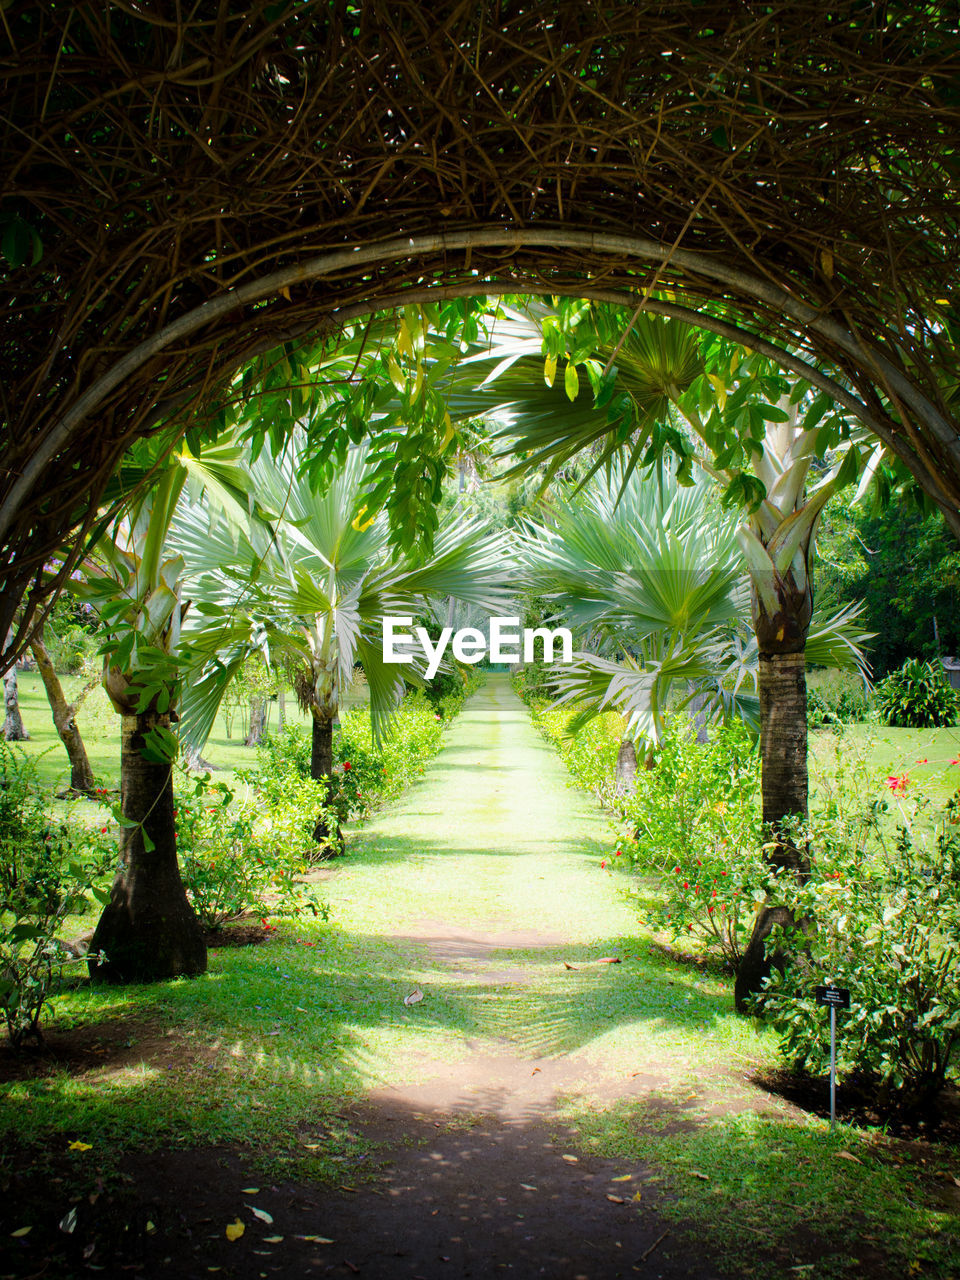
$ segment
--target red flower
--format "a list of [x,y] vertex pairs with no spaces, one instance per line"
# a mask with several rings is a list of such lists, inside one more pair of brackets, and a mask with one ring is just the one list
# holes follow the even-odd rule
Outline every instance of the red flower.
[[689,883],[685,881],[683,885],[684,890],[689,888]]
[[348,761],[343,761],[343,767],[346,772],[352,768],[351,763]]
[[708,906],[707,911],[708,909],[708,913],[713,913],[714,910],[713,906]]
[[680,874],[681,870],[679,866],[675,866],[675,874]]
[[958,756],[958,757],[950,761],[951,766],[952,765],[956,765],[960,764],[960,756]]
[[108,833],[107,832],[108,828],[105,826],[100,829],[102,834]]
[[925,764],[928,762],[927,758],[921,758],[916,761],[916,763],[921,764]]
[[622,850],[618,849],[616,849],[614,857],[618,857],[622,856]]
[[607,864],[606,863],[606,859],[602,859],[604,860],[601,860],[600,865],[601,869],[605,869]]
[[886,782],[887,787],[895,794],[903,794],[907,787],[909,780],[907,773],[900,775],[891,775],[887,777]]

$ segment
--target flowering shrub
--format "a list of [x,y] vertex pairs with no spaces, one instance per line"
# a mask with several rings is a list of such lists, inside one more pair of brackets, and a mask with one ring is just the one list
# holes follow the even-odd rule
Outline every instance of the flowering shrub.
[[[316,845],[312,843],[312,831],[321,812],[330,812],[332,830],[351,820],[362,820],[388,800],[398,795],[415,778],[423,774],[427,761],[439,751],[443,738],[444,716],[421,690],[408,693],[400,703],[390,734],[378,746],[374,745],[368,706],[358,706],[345,712],[334,734],[332,784],[328,800],[324,785],[310,779],[310,733],[299,726],[289,726],[276,735],[268,735],[258,746],[258,768],[238,775],[253,786],[275,825],[308,857],[316,857]],[[462,706],[465,697],[447,691],[436,704],[445,709],[447,717]],[[472,689],[480,681],[469,682]]]
[[[190,798],[180,796],[175,813],[178,848],[185,887],[201,923],[209,930],[249,912],[259,915],[299,915],[306,911],[327,918],[327,908],[296,879],[304,861],[302,846],[285,841],[272,816],[247,800],[237,800],[223,784],[203,787],[202,783]],[[219,803],[210,803],[210,791],[220,792]]]
[[917,819],[925,807],[922,797],[902,812],[894,849],[885,847],[884,800],[873,800],[866,808],[861,829],[867,836],[853,850],[815,820],[796,835],[820,849],[811,878],[803,885],[785,876],[778,893],[798,919],[815,919],[816,930],[775,930],[769,944],[790,957],[784,973],[774,970],[764,994],[765,1009],[779,1032],[781,1053],[792,1066],[815,1073],[825,1073],[829,1057],[829,1014],[815,1003],[814,987],[831,983],[851,990],[851,1010],[837,1015],[838,1074],[875,1077],[887,1104],[919,1105],[943,1088],[960,1035],[960,792],[947,805],[931,833],[924,834]]

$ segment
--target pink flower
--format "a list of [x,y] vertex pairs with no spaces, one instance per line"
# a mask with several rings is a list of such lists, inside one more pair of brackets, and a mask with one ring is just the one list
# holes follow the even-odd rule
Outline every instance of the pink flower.
[[895,794],[903,794],[907,787],[909,780],[907,773],[900,775],[891,775],[887,777],[886,782],[887,787]]
[[605,869],[607,864],[606,859],[602,859],[604,860],[601,860],[600,865],[601,869]]

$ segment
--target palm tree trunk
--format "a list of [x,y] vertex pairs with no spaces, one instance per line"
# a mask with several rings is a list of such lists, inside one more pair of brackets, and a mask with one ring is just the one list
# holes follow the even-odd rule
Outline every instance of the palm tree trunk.
[[[319,718],[314,714],[312,725],[311,760],[311,779],[326,784],[326,795],[328,800],[333,790],[333,718]],[[312,836],[318,844],[326,847],[330,857],[342,853],[344,844],[342,832],[335,819],[328,820],[325,814],[320,814]]]
[[76,702],[68,703],[52,661],[41,637],[37,636],[31,641],[30,648],[45,688],[55,727],[67,753],[71,768],[70,789],[75,792],[89,794],[94,790],[95,784],[93,773],[76,719],[83,698],[88,690],[84,690]]
[[[792,593],[785,589],[778,592],[781,609],[771,620],[754,599],[754,618],[759,647],[758,693],[760,702],[762,771],[761,775],[762,815],[768,861],[774,869],[790,871],[802,880],[809,872],[808,854],[785,835],[785,819],[806,819],[808,809],[807,720],[805,664],[805,645],[812,609],[812,592]],[[774,962],[766,954],[766,941],[775,925],[793,926],[798,923],[785,907],[770,900],[759,909],[752,934],[736,974],[735,999],[739,1012],[746,1011],[748,998],[758,993]]]
[[[121,811],[124,818],[137,825],[120,828],[120,868],[90,944],[90,970],[93,980],[116,982],[147,981],[196,975],[206,970],[207,954],[200,924],[187,900],[177,858],[171,766],[146,760],[142,753],[145,736],[155,726],[169,728],[169,716],[151,712],[121,717]],[[102,962],[95,958],[100,951],[106,956]]]
[[617,793],[622,796],[628,796],[632,794],[635,788],[637,768],[637,759],[635,746],[632,740],[625,737],[621,742],[618,752],[615,770],[615,785]]

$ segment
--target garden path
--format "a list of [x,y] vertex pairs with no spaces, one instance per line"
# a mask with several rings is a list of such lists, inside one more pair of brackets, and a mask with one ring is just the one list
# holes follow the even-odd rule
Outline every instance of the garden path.
[[[714,1276],[711,1262],[682,1245],[658,1212],[654,1171],[638,1161],[579,1154],[571,1101],[601,1100],[671,1087],[694,1066],[693,1042],[686,1036],[673,1046],[676,1061],[650,1061],[651,1046],[629,1032],[638,1019],[663,1016],[664,991],[648,991],[636,964],[635,912],[614,893],[599,864],[609,846],[604,818],[590,799],[572,789],[554,751],[540,739],[505,676],[494,675],[468,703],[424,779],[362,835],[354,853],[327,881],[337,919],[356,929],[379,933],[407,950],[411,979],[408,992],[424,995],[403,1012],[421,1047],[404,1062],[384,1064],[385,1083],[372,1089],[357,1114],[361,1130],[388,1148],[376,1202],[347,1191],[324,1201],[323,1230],[343,1242],[345,1262],[328,1273],[385,1277],[509,1275],[515,1277]],[[423,1050],[423,1028],[437,1027],[437,1051]]]

